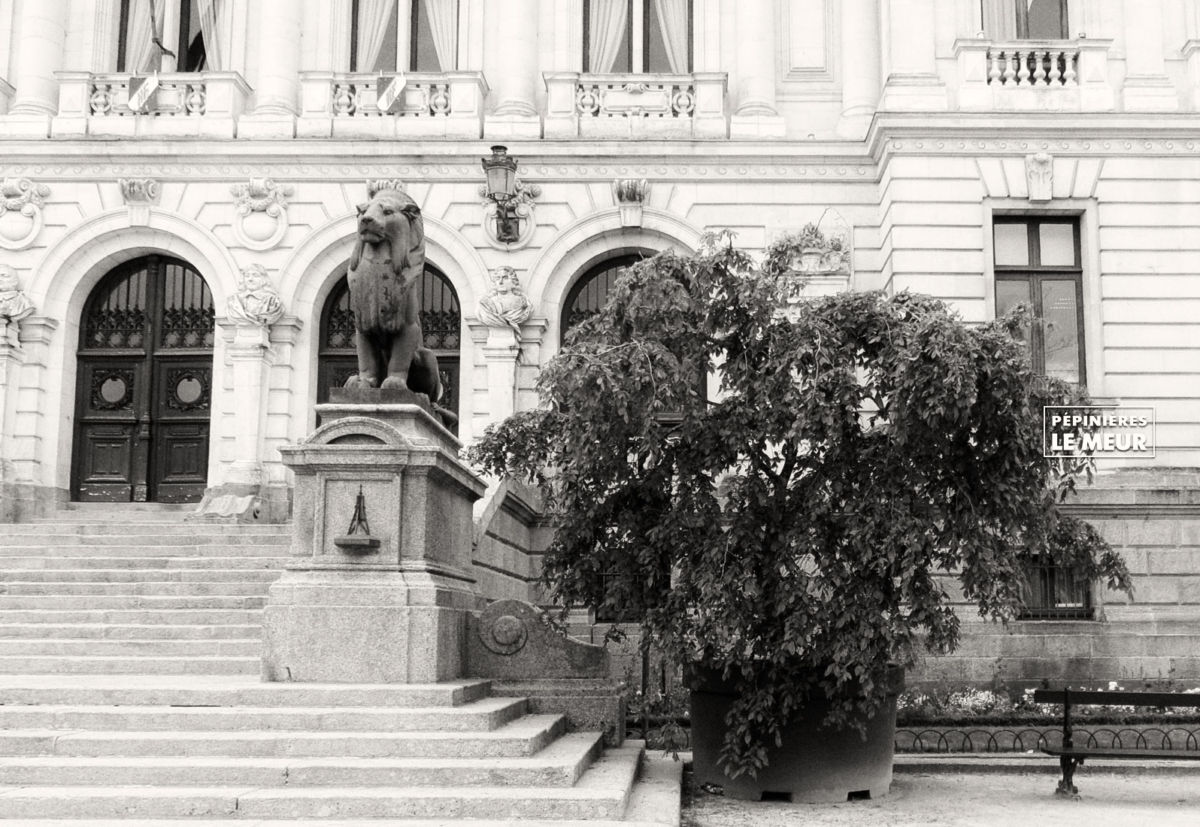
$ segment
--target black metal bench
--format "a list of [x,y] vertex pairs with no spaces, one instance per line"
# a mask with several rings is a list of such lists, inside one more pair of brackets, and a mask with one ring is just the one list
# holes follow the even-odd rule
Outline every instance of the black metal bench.
[[1035,703],[1058,704],[1063,705],[1063,734],[1061,746],[1042,745],[1041,749],[1045,753],[1059,757],[1062,776],[1055,794],[1067,796],[1077,795],[1077,789],[1073,783],[1075,768],[1083,764],[1086,758],[1200,760],[1200,748],[1129,748],[1095,745],[1075,746],[1072,730],[1071,717],[1071,706],[1093,705],[1149,707],[1156,708],[1181,707],[1200,708],[1200,693],[1189,694],[1166,692],[1063,690],[1037,689],[1034,694]]

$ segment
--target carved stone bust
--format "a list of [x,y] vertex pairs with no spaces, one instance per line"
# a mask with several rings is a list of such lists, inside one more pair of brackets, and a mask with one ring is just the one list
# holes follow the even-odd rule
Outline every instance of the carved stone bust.
[[265,326],[275,323],[283,314],[282,302],[277,292],[271,283],[265,268],[257,264],[251,264],[243,269],[238,291],[228,299],[227,310],[229,318],[241,324],[261,325]]
[[520,337],[520,325],[529,319],[533,311],[532,304],[521,290],[519,278],[512,267],[502,266],[491,272],[492,285],[487,295],[480,300],[478,314],[481,321],[492,326],[506,326],[512,328]]
[[35,313],[35,307],[21,289],[18,277],[14,269],[8,265],[0,264],[0,318],[7,322],[15,323]]

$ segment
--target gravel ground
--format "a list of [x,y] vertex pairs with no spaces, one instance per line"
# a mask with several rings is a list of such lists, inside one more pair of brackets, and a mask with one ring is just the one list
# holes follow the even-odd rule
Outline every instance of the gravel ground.
[[946,825],[950,827],[994,826],[1037,827],[1044,825],[1068,827],[1197,827],[1200,823],[1200,779],[1195,775],[1108,774],[1078,769],[1075,781],[1082,794],[1078,800],[1059,799],[1052,794],[1057,780],[1055,769],[1047,767],[1045,772],[1016,774],[914,773],[896,774],[889,795],[875,800],[830,804],[796,804],[780,802],[746,802],[733,800],[692,788],[690,772],[685,773],[682,827],[783,827],[787,825],[836,825],[858,827],[877,825]]

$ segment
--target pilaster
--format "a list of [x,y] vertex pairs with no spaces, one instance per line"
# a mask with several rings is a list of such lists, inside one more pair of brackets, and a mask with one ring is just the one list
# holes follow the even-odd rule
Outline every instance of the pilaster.
[[884,67],[887,77],[878,109],[890,111],[942,111],[948,109],[947,90],[937,72],[936,59],[936,44],[935,5],[927,0],[890,0],[887,17],[888,65]]
[[260,17],[258,24],[259,38],[256,45],[258,66],[255,87],[256,106],[252,114],[241,117],[238,128],[238,136],[245,138],[290,138],[295,136],[295,117],[298,111],[299,75],[301,60],[301,24],[304,8],[300,2],[260,3],[254,5]]
[[776,36],[778,20],[774,2],[770,0],[741,0],[737,16],[735,49],[737,74],[734,83],[734,110],[731,117],[730,134],[732,138],[782,138],[785,133],[785,122],[778,112],[776,90],[777,72]]
[[21,3],[17,28],[20,34],[12,66],[13,75],[10,80],[15,92],[8,114],[4,118],[4,132],[13,137],[48,137],[51,118],[57,111],[58,90],[55,72],[62,68],[67,31],[67,0],[28,0]]
[[1125,41],[1126,73],[1123,88],[1123,103],[1126,111],[1176,111],[1179,107],[1179,95],[1165,70],[1162,0],[1123,0],[1124,21],[1123,36]]
[[485,74],[492,91],[493,106],[485,119],[484,133],[487,138],[539,138],[542,130],[536,106],[536,93],[538,58],[537,0],[511,0],[503,4],[487,4],[485,12],[488,16],[488,30],[495,33],[495,45]]
[[843,59],[842,98],[842,111],[837,128],[839,137],[857,140],[865,138],[879,101],[880,93],[880,19],[879,0],[844,0],[841,4],[841,43]]

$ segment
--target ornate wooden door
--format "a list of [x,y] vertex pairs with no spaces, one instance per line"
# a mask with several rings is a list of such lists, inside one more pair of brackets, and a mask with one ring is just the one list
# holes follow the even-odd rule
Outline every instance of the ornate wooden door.
[[198,502],[206,487],[211,403],[214,314],[211,293],[197,272],[181,260],[153,255],[127,263],[104,278],[91,295],[84,312],[78,358],[77,411],[73,462],[72,497],[84,501]]
[[[458,298],[449,282],[437,269],[427,265],[420,286],[422,305],[420,316],[424,345],[436,353],[442,388],[441,406],[457,414],[459,389],[461,317]],[[348,285],[344,276],[335,286],[328,297],[322,317],[318,373],[317,403],[328,401],[330,388],[341,388],[347,379],[358,371],[354,345],[354,321],[349,305]]]

